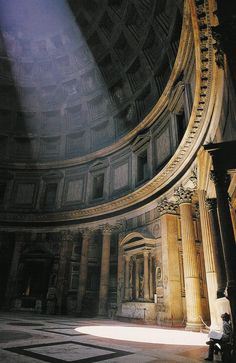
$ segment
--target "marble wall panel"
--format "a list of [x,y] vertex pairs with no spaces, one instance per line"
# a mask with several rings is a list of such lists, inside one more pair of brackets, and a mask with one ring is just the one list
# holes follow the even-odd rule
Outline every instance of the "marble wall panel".
[[34,195],[35,191],[35,187],[36,187],[34,183],[18,183],[20,184],[16,185],[16,190],[15,199],[14,203],[18,205],[27,205],[31,206],[33,203]]

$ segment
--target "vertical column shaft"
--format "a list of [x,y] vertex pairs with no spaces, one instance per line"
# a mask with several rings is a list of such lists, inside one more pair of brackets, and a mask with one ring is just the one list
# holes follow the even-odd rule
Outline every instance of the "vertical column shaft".
[[216,267],[217,289],[217,298],[225,297],[224,293],[226,288],[226,284],[227,282],[223,251],[219,225],[217,211],[217,206],[216,199],[214,198],[212,199],[208,199],[207,201],[207,205],[209,212],[209,218],[211,226],[212,234],[213,251],[214,261]]
[[197,262],[197,253],[196,249],[195,240],[194,227],[192,217],[192,207],[191,202],[186,202],[180,203],[181,228],[182,240],[183,253],[184,271],[184,275],[186,296],[186,300],[187,322],[186,329],[193,330],[200,330],[201,326],[201,304],[200,285],[199,274]]
[[162,243],[162,272],[165,282],[166,280],[163,297],[166,308],[164,313],[159,314],[161,319],[170,324],[180,324],[183,320],[183,305],[181,291],[181,275],[179,261],[178,227],[177,221],[176,210],[177,206],[165,199],[158,206],[160,213]]
[[138,258],[136,256],[135,265],[135,293],[136,301],[139,297],[139,282],[140,284],[139,280],[140,266],[140,262]]
[[99,315],[106,315],[107,313],[108,292],[109,288],[109,283],[110,261],[110,249],[111,231],[104,230],[103,233],[103,242],[102,249],[101,268],[100,278],[99,297]]
[[153,293],[153,262],[151,254],[150,257],[150,265],[149,276],[150,274],[149,279],[149,283],[150,299],[154,300],[152,299],[154,298]]
[[236,262],[236,247],[231,217],[228,199],[228,176],[226,171],[220,169],[216,161],[213,156],[213,165],[215,170],[212,174],[212,178],[215,184],[216,196],[217,200],[219,223],[225,264],[227,280],[227,295],[230,302],[231,313],[232,317],[233,329],[233,359],[236,359],[236,293],[236,268],[235,270]]
[[148,267],[149,259],[149,254],[146,250],[143,255],[144,255],[144,298],[145,300],[149,300],[149,265]]
[[82,246],[81,253],[80,261],[79,274],[79,283],[77,293],[77,305],[76,312],[80,314],[82,307],[82,302],[85,295],[86,289],[87,280],[88,262],[88,251],[90,236],[90,232],[86,229],[83,234]]
[[130,297],[129,280],[129,269],[130,257],[129,255],[125,255],[125,300],[128,301],[129,301]]
[[61,313],[66,313],[66,291],[68,288],[68,267],[71,256],[72,251],[73,237],[70,231],[63,231],[62,234],[60,257],[59,263],[59,267],[57,283],[57,298],[58,312]]
[[203,189],[198,191],[199,200],[200,220],[201,224],[202,238],[203,249],[206,275],[207,287],[208,293],[209,305],[211,320],[211,326],[216,328],[221,326],[220,315],[217,310],[216,301],[217,282],[217,278],[214,257],[212,236],[213,236],[210,220],[206,204],[206,193]]

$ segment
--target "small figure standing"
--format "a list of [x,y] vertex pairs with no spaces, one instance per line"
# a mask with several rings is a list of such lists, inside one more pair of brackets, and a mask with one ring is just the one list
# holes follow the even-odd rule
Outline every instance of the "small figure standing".
[[212,331],[209,335],[210,339],[206,344],[209,345],[208,357],[204,359],[207,361],[213,361],[213,357],[214,351],[218,351],[217,345],[218,343],[221,348],[222,351],[222,346],[227,343],[230,343],[232,339],[232,326],[230,320],[230,315],[227,313],[225,313],[221,315],[223,322],[222,332],[216,332]]

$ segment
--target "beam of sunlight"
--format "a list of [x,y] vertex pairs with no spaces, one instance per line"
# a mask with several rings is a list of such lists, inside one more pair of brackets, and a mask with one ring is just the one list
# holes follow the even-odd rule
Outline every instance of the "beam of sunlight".
[[[87,133],[84,139],[88,140],[89,136],[96,124],[97,120],[94,115],[97,102],[102,115],[110,112],[110,98],[108,88],[95,58],[66,0],[14,0],[8,1],[0,0],[0,28],[4,43],[6,55],[5,60],[11,70],[11,85],[17,92],[19,103],[17,112],[21,117],[17,117],[17,123],[23,123],[25,135],[31,134],[44,136],[49,135],[57,136],[62,132],[73,132],[67,129],[69,124],[81,131]],[[89,143],[85,145],[74,145],[73,153],[80,155],[85,152],[90,152]],[[93,117],[88,118],[89,112],[93,113]],[[112,140],[103,140],[104,145]],[[99,147],[97,143],[93,148]]]
[[75,329],[78,332],[100,337],[111,339],[145,343],[164,344],[172,345],[199,346],[205,346],[206,342],[208,338],[207,334],[202,333],[185,331],[181,330],[166,329],[143,327],[136,327],[114,326],[83,326]]

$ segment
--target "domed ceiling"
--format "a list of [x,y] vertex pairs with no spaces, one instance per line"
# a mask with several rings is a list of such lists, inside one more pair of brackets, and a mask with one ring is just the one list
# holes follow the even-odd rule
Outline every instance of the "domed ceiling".
[[1,22],[0,55],[0,149],[2,161],[45,161],[69,159],[90,153],[112,144],[121,138],[137,125],[148,113],[158,100],[169,78],[177,53],[181,27],[182,0],[71,0],[67,2],[63,0],[0,0]]

